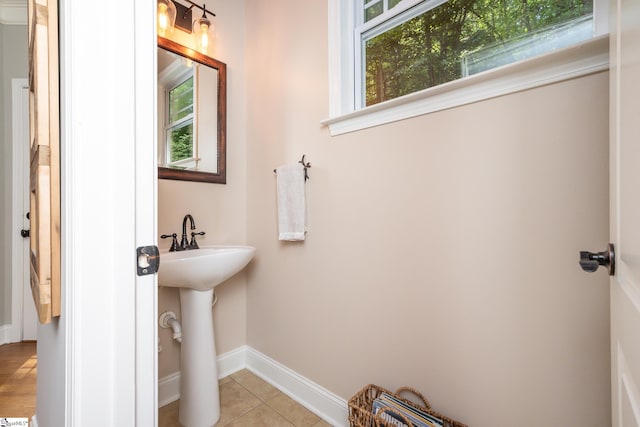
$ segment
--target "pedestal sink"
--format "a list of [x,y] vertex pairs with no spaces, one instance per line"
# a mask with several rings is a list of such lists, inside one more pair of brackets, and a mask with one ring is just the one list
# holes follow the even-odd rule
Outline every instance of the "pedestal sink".
[[179,288],[182,318],[181,373],[181,391],[179,413],[179,422],[186,427],[212,427],[220,418],[220,405],[212,313],[213,291],[214,287],[241,271],[255,255],[255,248],[247,246],[204,246],[199,249],[173,252],[161,251],[158,281],[160,286]]

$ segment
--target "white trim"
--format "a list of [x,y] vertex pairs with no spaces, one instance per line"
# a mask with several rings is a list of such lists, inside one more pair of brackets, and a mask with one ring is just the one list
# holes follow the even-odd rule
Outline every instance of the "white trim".
[[246,346],[242,346],[218,356],[217,358],[219,379],[224,378],[247,367],[247,353],[250,347]]
[[80,203],[76,202],[80,193],[80,182],[78,168],[81,141],[77,137],[78,130],[74,128],[74,119],[78,112],[72,100],[75,90],[73,82],[78,73],[76,65],[82,60],[74,52],[75,29],[73,17],[64,19],[75,11],[68,0],[60,0],[59,7],[67,10],[67,14],[59,14],[59,37],[60,55],[59,59],[60,77],[60,137],[61,153],[60,157],[61,191],[61,269],[61,305],[61,317],[66,316],[63,326],[64,330],[64,378],[65,408],[63,409],[65,425],[69,427],[80,427],[82,418],[82,370],[81,365],[83,348],[81,341],[83,308],[81,303],[85,289],[80,283],[81,271],[74,266],[82,265],[78,240],[81,234],[74,231],[74,225],[82,216]]
[[348,31],[349,25],[354,19],[354,12],[353,7],[348,7],[349,1],[337,0],[329,0],[328,7],[329,77],[330,94],[329,115],[334,117],[352,109],[352,99],[355,95],[354,80],[351,76],[355,66],[354,55],[354,31]]
[[4,325],[0,326],[0,345],[2,345],[14,342],[16,342],[12,340],[14,332],[13,329],[14,329],[13,325],[9,324],[8,325]]
[[596,37],[610,33],[609,32],[609,9],[610,5],[608,0],[594,0],[593,6],[594,28],[594,36]]
[[[236,349],[223,354],[217,357],[218,369],[218,378],[221,379],[241,370],[247,367],[246,356],[248,347],[242,346]],[[181,376],[180,371],[161,378],[158,382],[158,407],[164,406],[180,398],[180,382]]]
[[[133,125],[135,133],[135,192],[134,196],[135,218],[135,247],[157,245],[158,234],[157,160],[157,134],[152,130],[157,129],[157,68],[156,3],[145,0],[134,0],[134,15],[132,25],[134,37],[133,61],[134,71],[133,85],[135,104]],[[135,276],[135,303],[133,307],[135,318],[135,334],[132,338],[135,346],[135,426],[158,426],[158,400],[158,322],[158,297],[157,274],[142,276]]]
[[319,385],[254,349],[247,347],[247,369],[274,386],[333,426],[348,426],[348,408],[347,401]]
[[[320,123],[328,126],[333,136],[455,107],[562,81],[607,70],[609,65],[609,41],[608,34],[583,43],[524,61],[508,65],[471,76],[335,117],[324,120]],[[331,90],[335,90],[338,85],[330,84]],[[331,99],[337,94],[331,93]],[[329,75],[339,72],[334,70]]]
[[162,378],[158,380],[158,407],[162,407],[166,405],[179,399],[180,397],[180,380],[181,376],[180,372],[176,372]]
[[[277,388],[333,426],[348,426],[348,408],[347,401],[256,350],[248,346],[243,346],[217,357],[219,371],[219,378],[224,378],[242,369],[247,369]],[[159,400],[159,406],[163,406],[180,398],[180,373],[178,372],[160,379],[158,392]]]
[[0,24],[11,25],[27,25],[27,2],[24,0],[0,0]]
[[[365,16],[364,7],[368,8],[369,6],[363,6],[363,0],[359,0],[356,4],[357,21],[355,21],[356,33],[362,34],[379,25],[387,22],[388,21],[394,21],[394,18],[421,3],[423,3],[416,14],[412,14],[412,16],[423,13],[434,8],[449,0],[406,0],[402,1],[392,8],[388,10],[386,2],[384,8],[385,10],[381,14],[366,22],[364,22]],[[391,27],[397,25],[397,20],[395,24],[388,23],[385,30]]]
[[37,420],[36,415],[33,415],[30,422],[30,427],[38,427],[38,424]]

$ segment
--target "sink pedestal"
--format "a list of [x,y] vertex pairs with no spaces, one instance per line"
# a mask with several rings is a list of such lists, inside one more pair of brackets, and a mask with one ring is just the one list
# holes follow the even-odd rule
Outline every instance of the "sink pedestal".
[[214,288],[240,271],[250,262],[256,251],[253,246],[213,245],[194,250],[172,251],[162,251],[158,277],[158,286],[175,287],[180,288],[182,334],[181,357],[181,395],[179,409],[179,422],[186,427],[210,427],[216,424],[220,417],[220,404],[212,312],[213,292]]
[[210,427],[216,424],[220,417],[220,404],[216,353],[215,348],[212,312],[213,290],[199,291],[187,288],[180,288],[181,315],[182,319],[181,370],[181,392],[179,408],[179,422],[186,427]]

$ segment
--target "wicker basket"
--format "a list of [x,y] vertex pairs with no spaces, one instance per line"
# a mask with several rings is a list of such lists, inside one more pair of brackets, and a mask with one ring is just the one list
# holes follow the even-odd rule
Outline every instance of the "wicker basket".
[[[378,415],[374,415],[372,410],[374,400],[380,396],[384,391],[405,403],[438,418],[443,419],[443,427],[467,427],[465,424],[461,423],[432,410],[428,400],[418,391],[409,387],[402,387],[394,393],[381,387],[372,384],[368,384],[348,401],[349,411],[349,419],[351,427],[393,427],[391,424],[385,421]],[[420,398],[424,406],[415,403],[400,396],[404,392],[409,392]],[[409,427],[413,427],[413,424],[401,414],[387,409],[387,412],[392,412],[397,416],[403,419],[404,423]]]

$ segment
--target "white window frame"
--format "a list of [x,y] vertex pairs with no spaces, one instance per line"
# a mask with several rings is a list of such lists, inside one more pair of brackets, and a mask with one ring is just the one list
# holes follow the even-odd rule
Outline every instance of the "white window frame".
[[[609,66],[608,15],[608,0],[594,0],[594,38],[577,45],[466,77],[367,107],[357,108],[361,99],[355,79],[360,78],[360,62],[355,59],[361,56],[359,36],[356,32],[355,24],[362,13],[360,0],[328,0],[329,84],[330,96],[329,117],[320,123],[329,127],[332,136],[338,135],[463,105],[607,70]],[[405,10],[416,5],[422,0],[406,0],[392,9]],[[364,24],[363,28],[378,25],[383,17],[377,17]],[[434,4],[441,4],[447,0],[427,0],[425,8],[432,8]]]
[[[185,164],[194,163],[197,149],[195,134],[196,129],[195,116],[196,101],[195,96],[195,92],[196,79],[192,72],[182,75],[182,78],[167,88],[165,98],[165,107],[166,113],[164,131],[165,161],[168,167],[175,166],[181,166]],[[171,96],[171,92],[175,90],[189,79],[193,79],[192,94],[193,103],[191,104],[192,112],[181,118],[175,121],[170,121],[171,109],[170,102]],[[181,129],[189,125],[192,125],[192,155],[191,157],[175,161],[170,160],[171,153],[169,149],[172,138],[172,132],[177,129]]]
[[[159,76],[158,80],[159,86],[163,88],[162,93],[163,100],[159,104],[163,111],[159,111],[163,120],[161,127],[161,135],[162,139],[159,148],[159,156],[162,164],[168,167],[185,167],[188,169],[197,169],[198,162],[200,159],[198,153],[198,137],[197,128],[198,118],[197,114],[199,75],[197,68],[191,67],[185,72],[179,61],[177,61],[171,65]],[[193,78],[193,112],[189,115],[175,122],[169,122],[169,92],[190,78]],[[170,154],[168,148],[170,138],[170,134],[173,129],[186,122],[192,123],[192,157],[183,159],[173,162],[169,158]]]

